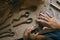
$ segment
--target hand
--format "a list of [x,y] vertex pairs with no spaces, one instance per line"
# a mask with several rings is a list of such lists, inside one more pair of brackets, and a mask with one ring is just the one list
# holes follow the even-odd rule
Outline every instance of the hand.
[[32,31],[36,28],[32,26],[33,27],[28,27],[25,31],[23,36],[24,38],[24,40],[30,40],[28,39],[33,40],[41,40],[45,39],[50,40],[54,40],[50,38],[43,35],[38,35],[39,33],[34,34],[36,33],[31,33],[31,31]]
[[46,13],[47,14],[40,13],[40,15],[37,20],[37,22],[43,23],[43,25],[50,25],[51,28],[55,29],[59,29],[60,28],[60,24],[58,20],[50,15]]
[[24,37],[24,40],[30,40],[28,39],[33,40],[43,40],[45,39],[50,40],[54,40],[50,38],[43,35],[39,35],[39,32],[35,33],[30,33],[36,28],[32,26],[31,28],[31,26],[29,27],[25,30],[23,37]]
[[30,38],[31,34],[31,30],[32,31],[36,28],[33,26],[31,26],[27,28],[26,29],[24,32],[23,36],[24,40],[28,40],[26,39]]

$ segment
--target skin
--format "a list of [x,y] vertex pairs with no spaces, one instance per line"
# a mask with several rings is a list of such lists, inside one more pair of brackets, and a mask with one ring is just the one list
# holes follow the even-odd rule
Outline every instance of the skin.
[[23,37],[24,40],[43,40],[45,39],[50,40],[54,40],[52,39],[42,35],[38,35],[39,33],[34,34],[36,33],[30,33],[36,28],[32,26],[33,27],[28,27],[25,31]]
[[[36,21],[43,24],[45,27],[49,27],[48,29],[52,28],[53,29],[60,29],[60,22],[58,21],[57,20],[57,19],[53,17],[49,14],[45,13],[47,14],[40,13],[39,15],[40,15]],[[47,38],[47,40],[54,40],[52,39],[42,35],[37,35],[40,33],[33,34],[35,33],[32,34],[31,32],[36,28],[32,26],[33,27],[30,27],[26,28],[26,29],[23,36],[24,40],[28,40],[28,38],[32,39],[32,40],[36,38],[40,40],[44,40],[42,39]],[[45,2],[46,2],[46,1],[45,0]],[[46,26],[46,25],[47,25],[48,26]],[[45,31],[44,30],[44,32],[45,32]]]
[[[60,22],[58,21],[57,20],[57,19],[53,17],[49,14],[45,13],[47,14],[40,13],[40,15],[36,21],[42,23],[44,25],[48,25],[47,28],[50,24],[50,28],[55,29],[60,29]],[[31,30],[32,31],[36,28],[32,26],[33,27],[29,27],[25,30],[24,35],[24,40],[28,40],[28,38],[32,39],[33,40],[34,39],[35,40],[36,38],[40,40],[44,40],[42,39],[47,38],[47,40],[53,40],[53,39],[46,37],[42,35],[37,35],[40,33],[33,34],[35,33],[31,34]]]
[[51,28],[56,29],[60,29],[60,23],[56,18],[51,16],[50,14],[46,13],[47,14],[40,13],[40,15],[37,20],[39,22],[43,23],[44,25],[48,24],[46,25],[50,25]]
[[[60,29],[60,22],[58,21],[57,20],[57,19],[49,14],[45,13],[47,14],[40,13],[39,15],[40,15],[36,21],[43,24],[45,27],[50,27],[48,29],[52,28],[53,29]],[[40,33],[33,34],[35,33],[32,34],[31,32],[36,28],[32,26],[33,27],[30,27],[26,28],[26,29],[23,36],[24,40],[30,40],[28,38],[32,39],[33,40],[34,39],[35,40],[36,38],[40,40],[44,40],[42,39],[47,38],[47,40],[54,40],[52,39],[42,35],[37,35]],[[43,1],[46,2],[47,2],[47,0]],[[45,30],[44,32],[46,32]]]

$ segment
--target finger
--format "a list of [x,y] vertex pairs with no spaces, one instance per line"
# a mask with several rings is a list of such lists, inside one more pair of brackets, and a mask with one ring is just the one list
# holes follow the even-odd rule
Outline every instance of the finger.
[[43,17],[49,18],[46,14],[40,13],[39,17],[40,16],[44,16]]
[[46,14],[46,15],[51,18],[53,17],[49,14],[48,13],[47,11]]
[[34,34],[36,33],[31,34],[34,36],[37,36],[39,33]]
[[37,19],[37,21],[43,23],[47,23],[48,25],[48,22],[44,20],[40,19]]
[[43,13],[40,13],[39,16],[44,16],[45,17]]
[[41,19],[46,21],[50,20],[49,19],[42,16],[38,17],[39,21]]
[[51,28],[51,27],[50,23],[46,21],[41,19],[37,19],[37,23],[38,22],[47,27]]
[[50,29],[52,28],[47,27],[43,27],[43,30]]

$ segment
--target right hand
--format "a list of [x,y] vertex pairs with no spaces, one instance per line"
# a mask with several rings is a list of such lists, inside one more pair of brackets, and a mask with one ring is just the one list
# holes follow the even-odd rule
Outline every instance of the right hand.
[[47,26],[48,24],[51,28],[56,29],[60,29],[60,23],[57,19],[46,13],[47,14],[40,13],[40,15],[37,20],[37,22],[43,23],[42,24]]

